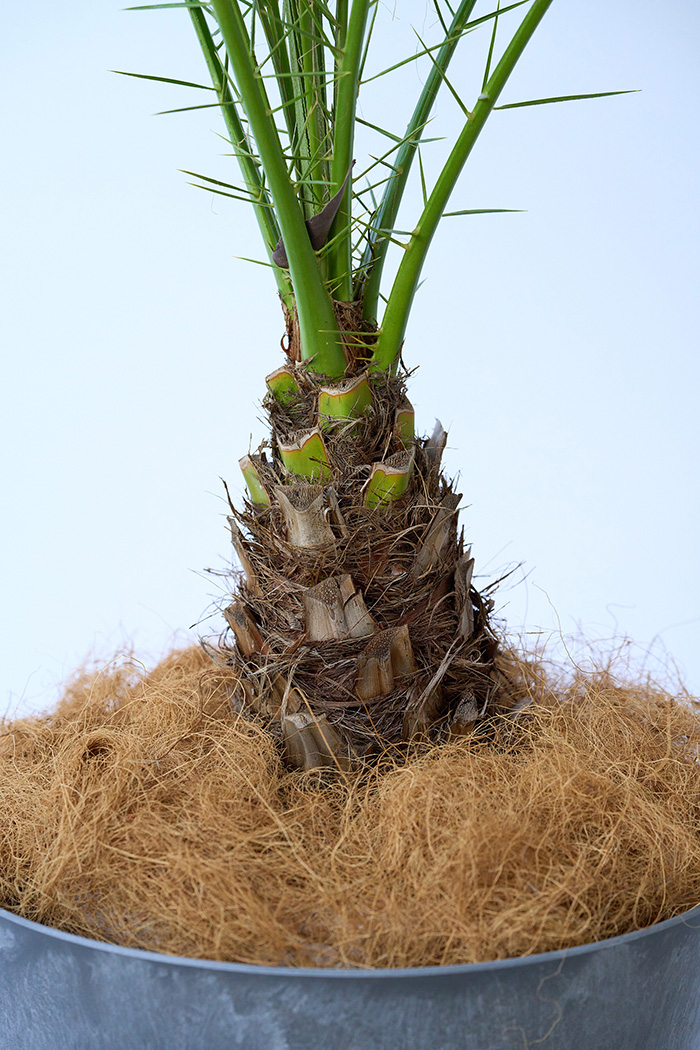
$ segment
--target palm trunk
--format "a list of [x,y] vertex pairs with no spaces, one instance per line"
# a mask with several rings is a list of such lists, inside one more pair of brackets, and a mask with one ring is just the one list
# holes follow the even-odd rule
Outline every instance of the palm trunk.
[[266,403],[272,434],[265,448],[243,463],[251,497],[241,511],[232,508],[231,525],[235,550],[243,568],[225,615],[231,631],[222,639],[220,654],[238,673],[237,705],[260,714],[278,733],[291,763],[304,768],[347,765],[418,737],[464,733],[487,711],[495,689],[494,657],[498,646],[488,618],[492,603],[472,586],[473,561],[458,529],[458,496],[440,468],[446,435],[439,426],[432,438],[412,440],[412,412],[402,375],[366,377],[376,330],[362,318],[362,304],[338,303],[336,311],[348,361],[344,380],[331,385],[302,362],[295,318],[287,316],[287,361],[270,378]]
[[[509,77],[552,0],[531,0],[503,49],[497,41],[501,17],[522,4],[515,2],[473,18],[474,0],[461,0],[447,25],[437,4],[444,39],[362,81],[377,8],[371,0],[337,0],[333,11],[325,3],[266,0],[252,6],[233,0],[213,0],[205,9],[195,0],[186,0],[243,176],[242,187],[211,180],[218,192],[245,199],[254,207],[287,315],[286,362],[267,378],[270,439],[264,448],[240,460],[250,500],[230,517],[234,546],[243,570],[225,613],[229,628],[218,653],[236,670],[236,703],[265,719],[283,741],[290,764],[304,768],[347,766],[417,738],[468,733],[495,701],[497,640],[488,620],[492,603],[472,586],[473,561],[457,525],[459,497],[440,468],[446,435],[439,424],[431,438],[415,438],[414,419],[399,361],[410,310],[431,241],[446,208],[464,166]],[[432,65],[402,138],[356,114],[360,86],[422,56]],[[465,114],[463,124],[430,192],[425,181],[421,152],[434,103],[444,82]],[[446,77],[458,41],[481,26],[487,27],[485,64],[474,103],[468,109]],[[352,181],[357,120],[392,143]],[[424,204],[409,233],[395,228],[413,159],[417,159]],[[403,252],[388,296],[379,291],[389,243]],[[387,303],[377,328],[380,297]],[[542,98],[508,106],[556,101]]]

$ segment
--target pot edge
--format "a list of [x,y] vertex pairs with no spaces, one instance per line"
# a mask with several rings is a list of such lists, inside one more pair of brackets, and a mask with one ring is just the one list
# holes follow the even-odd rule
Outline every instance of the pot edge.
[[568,948],[504,959],[499,959],[478,963],[402,968],[366,969],[268,966],[183,957],[116,945],[65,932],[24,918],[0,907],[0,922],[4,921],[44,935],[80,946],[132,958],[176,966],[236,973],[306,978],[359,979],[399,979],[486,972],[504,968],[509,969],[548,960],[561,961],[570,957],[613,948],[622,943],[629,943],[681,924],[700,930],[700,904],[678,915],[647,927],[610,938]]

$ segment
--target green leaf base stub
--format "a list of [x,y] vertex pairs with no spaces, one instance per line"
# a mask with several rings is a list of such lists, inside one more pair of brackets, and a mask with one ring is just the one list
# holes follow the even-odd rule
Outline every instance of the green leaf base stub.
[[357,419],[364,415],[371,406],[372,398],[368,377],[366,373],[360,376],[345,380],[332,386],[322,386],[319,390],[319,405],[318,410],[321,426],[332,420],[338,420]]
[[295,475],[309,481],[327,483],[333,478],[325,445],[318,427],[300,434],[294,442],[288,444],[278,441],[278,447],[281,459],[286,470]]
[[374,464],[371,473],[364,490],[364,502],[366,506],[371,508],[388,504],[399,499],[407,492],[413,470],[414,450],[410,449],[393,455],[383,462]]
[[268,508],[271,504],[271,500],[261,480],[259,472],[254,457],[246,455],[239,460],[239,464],[247,486],[251,501],[257,508]]

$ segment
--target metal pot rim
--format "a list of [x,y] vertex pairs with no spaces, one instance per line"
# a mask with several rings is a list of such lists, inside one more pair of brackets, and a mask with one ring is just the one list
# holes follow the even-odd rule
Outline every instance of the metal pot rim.
[[360,969],[281,967],[227,962],[177,956],[116,945],[68,933],[24,918],[0,908],[0,920],[16,924],[28,930],[79,946],[122,956],[181,967],[253,975],[276,976],[351,980],[360,978],[399,979],[484,972],[521,967],[547,960],[556,961],[601,950],[605,950],[646,937],[682,924],[700,930],[700,904],[674,917],[641,929],[607,939],[573,947],[529,955],[478,963],[404,968]]

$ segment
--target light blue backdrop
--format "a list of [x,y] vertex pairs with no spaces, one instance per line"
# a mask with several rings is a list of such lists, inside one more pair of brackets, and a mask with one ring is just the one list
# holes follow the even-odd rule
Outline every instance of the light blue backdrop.
[[[90,652],[102,659],[129,643],[147,663],[207,612],[218,586],[200,570],[225,566],[230,556],[220,475],[240,493],[237,458],[264,437],[258,405],[265,375],[280,363],[280,317],[270,274],[234,257],[260,254],[254,225],[241,206],[191,188],[178,168],[235,178],[214,109],[155,118],[154,111],[200,102],[184,90],[112,75],[112,68],[199,80],[205,76],[185,12],[124,13],[110,2],[37,3],[6,10],[2,46],[2,347],[2,629],[0,636],[2,708],[44,708],[60,682]],[[559,629],[603,639],[628,634],[632,652],[662,678],[670,656],[677,659],[691,689],[700,690],[698,510],[698,62],[700,9],[690,0],[620,2],[556,0],[502,101],[619,88],[641,88],[640,95],[495,113],[450,206],[523,208],[524,214],[449,219],[434,244],[404,350],[407,365],[422,363],[411,390],[423,430],[439,415],[450,431],[449,470],[461,473],[465,524],[481,572],[492,577],[521,562],[498,604],[511,629],[554,644]],[[413,0],[380,10],[388,61],[435,22],[427,6]],[[402,131],[412,90],[426,73],[422,65],[368,99],[362,114]],[[471,41],[454,76],[467,101],[479,92]],[[434,134],[453,134],[457,115],[448,104]]]

